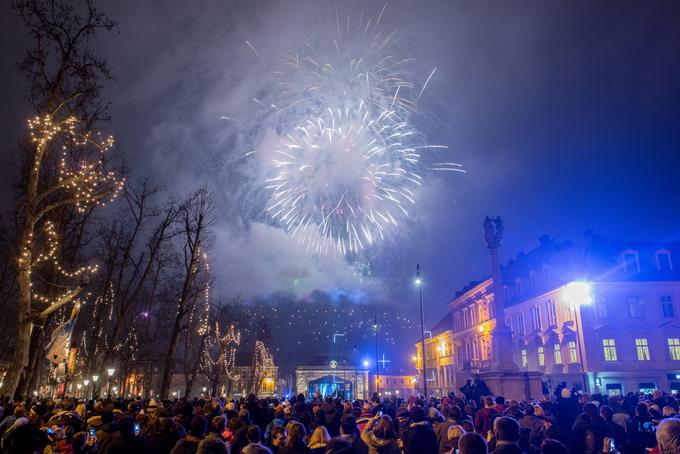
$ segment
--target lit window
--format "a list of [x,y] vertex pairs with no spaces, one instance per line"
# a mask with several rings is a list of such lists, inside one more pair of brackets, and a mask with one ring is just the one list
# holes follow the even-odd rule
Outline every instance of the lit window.
[[680,338],[669,338],[668,343],[670,354],[672,360],[680,360]]
[[605,361],[617,361],[617,356],[615,340],[610,338],[608,339],[602,339],[603,350],[604,354]]
[[635,340],[637,355],[637,359],[640,361],[646,361],[650,360],[650,356],[649,352],[648,341],[646,338],[639,338]]
[[527,367],[528,363],[527,351],[526,349],[522,349],[521,352],[521,357],[522,367],[525,368]]
[[538,363],[540,367],[546,366],[545,365],[545,359],[544,348],[543,346],[539,346],[538,349]]
[[561,349],[560,344],[556,343],[554,345],[554,363],[557,364],[562,364],[562,362]]
[[569,359],[570,363],[575,363],[578,361],[577,356],[576,342],[574,341],[569,341],[568,343]]
[[670,318],[674,318],[674,310],[673,303],[671,295],[661,295],[660,298],[662,309],[662,313],[663,317]]

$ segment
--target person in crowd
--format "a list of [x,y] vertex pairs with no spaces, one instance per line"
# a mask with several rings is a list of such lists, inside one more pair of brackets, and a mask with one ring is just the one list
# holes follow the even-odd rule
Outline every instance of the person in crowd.
[[[331,437],[324,425],[317,425],[316,427],[310,436],[308,442],[308,446],[311,450],[313,454],[322,454],[326,451],[326,446]],[[319,410],[319,412],[323,412],[323,410]]]
[[542,443],[540,450],[540,454],[570,454],[569,449],[563,444],[559,441],[553,439],[549,439]]
[[627,436],[628,434],[628,440],[631,444],[641,448],[653,448],[656,444],[655,433],[656,425],[649,414],[647,406],[645,403],[640,402],[635,407],[635,415],[628,423]]
[[118,429],[115,417],[112,411],[104,411],[101,415],[101,424],[95,432],[98,448],[101,453],[105,451],[113,436],[113,435]]
[[368,447],[361,437],[356,418],[351,414],[346,414],[342,416],[339,430],[340,434],[337,438],[341,439],[347,442],[351,450],[356,454],[368,454]]
[[437,454],[439,451],[436,435],[425,418],[425,412],[420,406],[413,406],[410,410],[410,423],[408,429],[404,434],[403,445],[404,454]]
[[197,452],[199,443],[204,439],[207,431],[207,421],[205,417],[201,415],[198,415],[193,418],[186,436],[178,441],[177,442],[171,452],[171,454],[194,454]]
[[476,431],[484,437],[486,437],[493,427],[493,421],[500,415],[496,409],[496,405],[494,399],[490,396],[485,396],[483,400],[485,406],[476,412],[474,422]]
[[267,446],[274,454],[278,454],[281,448],[281,447],[285,445],[286,437],[286,432],[284,426],[275,425],[270,431],[269,439],[267,442]]
[[225,443],[219,438],[213,437],[209,438],[207,437],[198,444],[196,454],[227,454],[227,448]]
[[680,419],[674,418],[668,418],[661,421],[656,429],[655,436],[658,446],[659,454],[676,454],[680,453]]
[[145,439],[139,436],[135,432],[135,424],[131,416],[123,416],[118,422],[118,430],[113,435],[111,440],[102,454],[140,454],[146,452],[146,444]]
[[[284,446],[279,451],[280,454],[312,454],[311,449],[306,444],[304,440],[306,435],[306,431],[303,425],[299,422],[291,421],[288,426],[286,431],[287,433],[287,438]],[[232,450],[232,454],[237,454]]]
[[[529,429],[529,439],[531,444],[539,445],[543,437],[545,426],[545,420],[535,416],[535,407],[532,405],[525,405],[525,413],[517,419],[521,429]],[[541,407],[537,407],[542,413],[543,411]]]
[[511,417],[503,416],[495,419],[493,423],[493,432],[496,443],[492,454],[522,454],[522,450],[519,446],[520,436],[520,427],[517,421]]
[[398,435],[396,431],[391,417],[387,415],[380,416],[376,414],[364,427],[361,433],[361,439],[366,444],[369,454],[401,454],[398,441]]
[[171,415],[168,410],[163,409],[159,412],[158,417],[153,420],[145,429],[145,435],[147,442],[147,449],[149,453],[160,454],[170,452],[180,439],[185,437],[186,434],[183,427],[172,419]]
[[467,432],[460,438],[458,446],[458,454],[488,454],[488,448],[486,440],[478,433],[472,432]]

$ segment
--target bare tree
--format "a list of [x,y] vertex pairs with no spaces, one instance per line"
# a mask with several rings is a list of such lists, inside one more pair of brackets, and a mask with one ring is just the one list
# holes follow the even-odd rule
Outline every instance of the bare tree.
[[190,315],[199,297],[204,289],[205,281],[200,275],[205,272],[204,262],[208,260],[207,253],[210,238],[209,231],[210,227],[214,222],[214,203],[207,189],[201,189],[192,195],[188,199],[183,205],[179,221],[182,226],[183,242],[182,246],[183,262],[181,284],[175,310],[175,315],[168,348],[164,362],[160,392],[160,396],[164,399],[168,398],[173,373],[175,369],[176,352],[181,336],[185,334],[191,324]]
[[[80,7],[49,0],[18,1],[14,5],[34,39],[35,46],[27,52],[20,65],[29,82],[28,98],[37,115],[28,122],[28,134],[22,145],[23,168],[20,186],[21,201],[17,211],[18,267],[17,273],[18,307],[16,346],[4,383],[8,394],[13,395],[28,364],[32,330],[35,325],[43,326],[49,316],[79,295],[88,279],[86,275],[95,269],[87,266],[67,271],[59,261],[63,225],[56,215],[66,207],[79,213],[113,198],[122,187],[124,181],[107,168],[108,151],[113,145],[113,137],[104,137],[94,129],[94,124],[106,116],[106,106],[99,98],[103,80],[111,78],[107,64],[88,49],[88,42],[101,30],[110,30],[116,26],[106,15],[97,11],[90,0],[86,0]],[[71,282],[68,286],[49,278],[56,275]],[[61,290],[53,298],[56,288]]]

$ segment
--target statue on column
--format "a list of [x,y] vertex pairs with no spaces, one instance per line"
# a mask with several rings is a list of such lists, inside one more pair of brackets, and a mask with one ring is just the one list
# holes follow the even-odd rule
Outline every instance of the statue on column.
[[504,312],[505,306],[502,277],[500,265],[499,252],[500,246],[503,240],[503,235],[504,225],[502,220],[499,216],[494,219],[487,216],[483,224],[485,237],[491,257],[492,274],[493,284],[493,299],[495,322],[495,327],[492,333],[493,358],[491,367],[496,370],[513,371],[519,369],[514,362],[512,347],[512,334],[506,325]]

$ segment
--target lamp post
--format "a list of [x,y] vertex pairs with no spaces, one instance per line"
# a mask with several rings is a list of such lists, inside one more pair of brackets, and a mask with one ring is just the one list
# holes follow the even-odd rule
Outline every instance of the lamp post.
[[92,375],[93,387],[93,391],[92,393],[94,399],[96,392],[96,388],[99,377],[99,375],[95,374],[96,375]]
[[376,375],[376,391],[379,395],[379,376],[380,378],[379,372],[378,341],[378,331],[377,314],[374,318],[374,322],[373,326],[375,338],[375,355],[376,361],[375,365]]
[[111,367],[109,368],[107,368],[107,394],[110,395],[111,395],[111,379],[113,376],[115,372],[115,368]]
[[83,379],[84,389],[84,396],[86,400],[88,398],[89,386],[90,381],[89,379],[85,379],[84,381]]
[[583,393],[587,392],[587,375],[585,370],[581,337],[583,333],[583,329],[582,318],[580,314],[580,310],[581,306],[592,304],[593,300],[592,293],[592,288],[589,283],[582,281],[573,281],[564,286],[561,293],[562,299],[574,308],[576,320],[576,338],[579,351],[579,358],[583,383]]
[[415,282],[419,289],[420,312],[421,324],[421,338],[422,360],[422,367],[423,389],[426,400],[428,398],[427,389],[426,361],[424,329],[424,313],[422,291],[422,283],[420,271],[420,265],[417,263],[416,278]]

